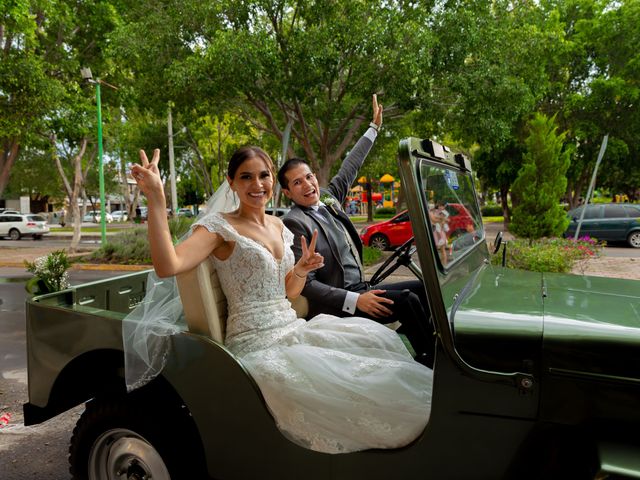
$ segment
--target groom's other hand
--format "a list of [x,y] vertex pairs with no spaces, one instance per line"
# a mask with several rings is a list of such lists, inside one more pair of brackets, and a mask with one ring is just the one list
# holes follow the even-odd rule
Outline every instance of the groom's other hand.
[[382,318],[390,316],[393,312],[384,305],[386,304],[390,305],[394,303],[391,299],[389,299],[378,295],[385,294],[386,290],[370,290],[359,295],[356,305],[358,309],[376,318]]

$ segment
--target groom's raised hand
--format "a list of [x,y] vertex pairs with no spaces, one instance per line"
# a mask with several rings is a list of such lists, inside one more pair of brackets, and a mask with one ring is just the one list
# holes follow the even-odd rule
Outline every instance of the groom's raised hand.
[[378,128],[378,130],[381,126],[382,122],[383,107],[382,104],[378,104],[377,98],[377,94],[373,94],[373,100],[372,98],[373,107],[372,105],[373,114],[373,118],[372,122],[376,124]]

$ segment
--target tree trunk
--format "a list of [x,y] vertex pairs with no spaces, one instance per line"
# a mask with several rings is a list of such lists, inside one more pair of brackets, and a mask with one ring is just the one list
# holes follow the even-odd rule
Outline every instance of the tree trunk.
[[9,140],[2,144],[2,148],[0,150],[0,197],[1,197],[10,179],[10,173],[12,168],[19,153],[20,145],[16,140]]
[[510,222],[510,211],[508,205],[508,200],[509,186],[500,186],[500,194],[503,213],[503,224],[508,231],[508,226]]
[[54,154],[54,158],[58,171],[62,178],[65,189],[70,202],[69,206],[73,224],[73,236],[69,248],[69,252],[76,253],[81,237],[81,228],[82,218],[79,207],[78,202],[79,195],[83,188],[84,178],[82,170],[82,159],[85,153],[88,141],[86,137],[82,139],[78,153],[72,160],[72,164],[74,173],[73,184],[71,184],[66,176],[59,157],[56,152],[56,147],[57,139],[56,135],[51,135],[50,140],[53,147]]
[[373,222],[373,207],[372,190],[372,186],[371,182],[369,178],[367,178],[367,181],[365,187],[367,194],[367,221],[369,222]]

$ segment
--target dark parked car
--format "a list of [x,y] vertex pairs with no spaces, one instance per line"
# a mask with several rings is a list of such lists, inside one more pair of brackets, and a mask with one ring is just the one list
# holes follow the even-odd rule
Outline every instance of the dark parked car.
[[[588,204],[586,208],[580,229],[579,236],[588,236],[608,242],[625,242],[632,247],[640,249],[640,204],[614,203],[607,203],[603,204]],[[564,235],[566,237],[574,237],[584,206],[581,206],[569,212],[570,223]]]

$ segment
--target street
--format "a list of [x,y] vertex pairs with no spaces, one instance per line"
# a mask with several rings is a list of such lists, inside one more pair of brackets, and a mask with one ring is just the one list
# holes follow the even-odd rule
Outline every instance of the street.
[[[31,276],[21,268],[0,268],[0,415],[7,413],[11,416],[7,425],[0,428],[0,479],[5,480],[22,480],[27,478],[59,480],[69,478],[67,459],[67,450],[73,428],[82,411],[82,405],[42,424],[31,427],[23,427],[22,403],[27,402],[26,340],[25,335],[25,300],[27,296],[23,283]],[[70,282],[74,285],[125,273],[118,271],[71,270],[70,275]],[[41,242],[28,242],[37,244]]]

